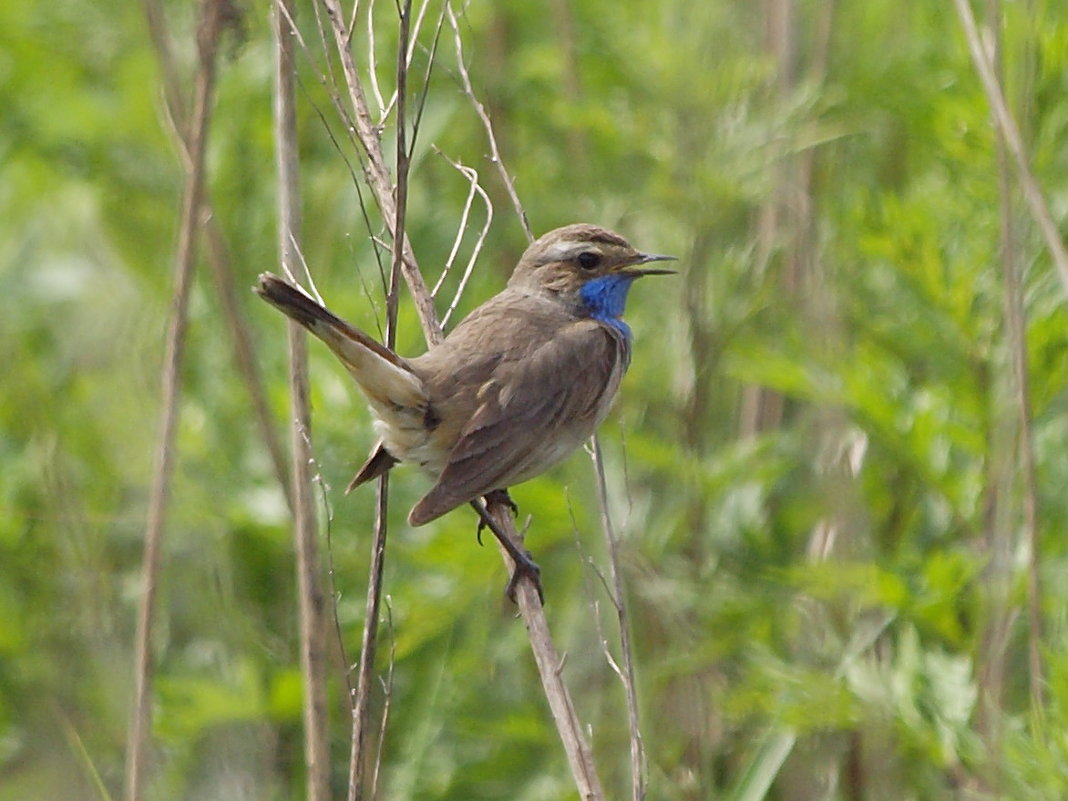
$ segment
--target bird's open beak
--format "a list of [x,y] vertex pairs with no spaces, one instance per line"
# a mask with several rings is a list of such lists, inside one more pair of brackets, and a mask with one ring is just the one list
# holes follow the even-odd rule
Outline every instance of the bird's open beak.
[[[641,254],[634,264],[639,265],[647,264],[652,262],[676,260],[676,257],[669,255],[647,254]],[[638,276],[675,274],[677,271],[669,269],[659,268],[647,268],[643,269],[631,269],[630,272]]]

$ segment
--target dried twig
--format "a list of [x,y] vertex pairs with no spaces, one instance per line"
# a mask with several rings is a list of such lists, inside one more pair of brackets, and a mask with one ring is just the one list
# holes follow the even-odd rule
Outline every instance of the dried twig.
[[[429,4],[429,0],[423,0],[411,29],[408,45],[405,56],[405,69],[410,70],[420,32]],[[382,111],[379,124],[383,125],[393,109],[398,99],[398,92],[396,88],[383,109],[380,96],[378,99]],[[431,67],[433,63],[433,55],[431,55],[430,63]],[[373,41],[369,46],[373,53]]]
[[[388,486],[389,476],[388,472],[379,477],[373,549],[355,700],[352,712],[348,798],[352,801],[363,798],[365,751],[365,740],[375,659],[386,539],[388,527]],[[409,163],[407,141],[406,99],[407,67],[405,56],[410,27],[411,0],[406,0],[400,12],[400,35],[396,79],[397,83],[396,162],[397,181],[394,206],[392,260],[387,300],[386,347],[395,348],[400,274],[402,270]],[[377,784],[377,762],[373,774],[373,785]]]
[[[1034,710],[1041,710],[1044,702],[1042,661],[1040,647],[1042,632],[1039,571],[1038,498],[1032,427],[1028,355],[1026,335],[1027,324],[1020,270],[1020,260],[1016,251],[1016,224],[1012,200],[1012,187],[1007,137],[1001,126],[995,125],[999,183],[1001,256],[1007,344],[1012,368],[1012,380],[1019,437],[1018,447],[1023,469],[1023,527],[1029,550],[1027,585],[1028,613],[1028,659],[1030,694]],[[996,46],[999,37],[995,37],[995,50],[989,54],[995,78],[999,80],[1002,72],[1000,53]],[[999,24],[1000,3],[988,3],[992,24]],[[1002,660],[1004,652],[995,641],[991,653]],[[1001,675],[1004,666],[998,666],[993,675]]]
[[434,149],[470,182],[470,189],[461,214],[461,218],[453,245],[444,267],[431,293],[436,295],[450,272],[462,241],[467,230],[470,211],[476,194],[481,198],[486,208],[486,219],[475,243],[453,297],[443,317],[443,325],[447,324],[458,305],[485,241],[493,218],[493,205],[488,195],[480,184],[477,171],[453,160],[436,148]]
[[[310,410],[306,334],[298,323],[290,321],[287,326],[292,423],[291,442],[294,529],[300,617],[300,655],[304,686],[304,743],[307,795],[308,801],[325,801],[330,795],[329,731],[327,710],[324,595],[317,542],[312,449],[310,439]],[[300,229],[299,167],[295,104],[293,40],[289,33],[294,10],[291,0],[278,0],[274,17],[276,68],[275,100],[276,164],[278,178],[279,252],[283,271],[291,275],[299,255]]]
[[[983,510],[984,534],[981,544],[986,563],[982,578],[988,613],[984,616],[976,654],[976,682],[978,693],[976,728],[990,758],[1002,753],[1003,727],[1001,704],[1006,674],[1006,660],[1009,629],[1005,624],[1015,616],[1008,600],[1011,572],[1012,535],[1008,515],[1014,496],[1010,474],[1014,468],[1015,435],[1008,436],[1002,412],[988,422],[986,440],[988,455],[984,467]],[[1009,321],[1014,313],[1013,288],[1018,267],[1018,218],[1013,187],[1011,159],[999,130],[994,126],[997,165],[1000,227],[999,238],[1006,340],[1011,338]],[[992,33],[991,58],[999,83],[1003,78],[1001,0],[985,0],[986,23]],[[992,770],[972,777],[968,786],[995,797],[1000,795],[1000,762],[991,758]],[[996,393],[995,383],[990,383],[986,392]],[[1008,343],[1008,353],[1013,361],[1013,345]],[[1008,380],[1012,383],[1012,367]]]
[[[212,272],[232,341],[234,361],[246,385],[257,424],[271,459],[275,474],[291,507],[292,501],[284,449],[270,411],[264,384],[255,352],[254,342],[235,289],[234,272],[229,248],[212,206],[208,188],[202,188],[200,219],[205,238],[206,258]],[[143,0],[150,36],[161,71],[165,108],[186,169],[191,163],[189,124],[186,105],[181,90],[182,83],[170,41],[168,37],[159,0]]]
[[135,643],[135,695],[126,758],[126,801],[140,801],[151,720],[151,690],[153,671],[150,639],[155,607],[164,525],[169,498],[180,389],[180,375],[184,354],[188,300],[195,258],[195,245],[204,179],[204,156],[213,98],[217,45],[223,23],[223,3],[210,1],[204,4],[198,36],[199,63],[195,83],[188,165],[177,251],[171,316],[168,329],[162,377],[162,417],[142,556],[142,592]]
[[[386,115],[385,102],[379,86],[377,75],[377,49],[375,39],[374,12],[375,0],[369,0],[367,7],[367,51],[369,59],[368,70],[368,77],[372,92],[380,113],[380,126]],[[356,17],[356,7],[359,3],[354,3],[353,22],[349,30],[351,38]]]
[[374,766],[371,778],[371,787],[369,795],[371,801],[375,801],[377,797],[378,782],[386,731],[391,707],[393,690],[395,661],[395,640],[391,608],[389,599],[387,595],[386,602],[386,623],[390,646],[386,677],[381,682],[383,694],[383,706],[378,735],[378,744],[376,749]]
[[[383,218],[392,230],[396,217],[393,183],[382,151],[379,131],[372,122],[363,87],[350,50],[342,13],[338,0],[321,0],[331,24],[350,98],[356,135],[366,157],[365,176],[371,188]],[[403,248],[401,270],[417,310],[425,338],[431,344],[438,344],[443,338],[431,296],[426,286],[407,238],[400,237]]]
[[628,716],[633,801],[642,801],[646,793],[646,757],[640,728],[633,651],[630,640],[630,629],[619,559],[618,538],[608,509],[607,484],[599,438],[595,434],[592,438],[592,457],[596,473],[598,498],[601,514],[602,529],[606,540],[612,584],[609,594],[617,615],[620,637],[621,666],[616,664],[609,655],[609,662],[619,677],[624,687]]
[[[375,523],[367,593],[366,607],[358,668],[357,687],[352,700],[352,726],[347,797],[348,801],[357,801],[364,797],[364,781],[366,736],[372,679],[376,654],[379,610],[381,601],[388,514],[388,473],[380,478],[377,486]],[[377,765],[373,781],[377,781]]]
[[[516,600],[527,631],[535,661],[550,710],[563,744],[580,797],[584,801],[597,801],[605,798],[596,769],[591,750],[583,731],[568,690],[562,678],[562,662],[553,642],[537,590],[530,581],[520,581],[516,587]],[[523,537],[516,531],[510,507],[493,497],[487,504],[487,512],[497,526],[522,548]],[[516,568],[503,546],[498,543],[499,550],[510,573]]]
[[989,54],[981,39],[973,13],[967,0],[954,0],[974,64],[990,104],[996,126],[1015,162],[1023,195],[1041,232],[1062,284],[1064,291],[1068,294],[1068,254],[1040,187],[1031,170],[1029,156],[1018,127],[1008,107]]
[[448,18],[454,34],[454,45],[457,57],[458,71],[463,85],[463,89],[483,125],[491,150],[491,161],[496,167],[514,207],[528,241],[532,242],[534,238],[526,213],[519,198],[512,178],[507,171],[499,151],[491,120],[483,104],[478,99],[473,89],[468,71],[464,62],[463,46],[457,19],[449,1],[445,5]]

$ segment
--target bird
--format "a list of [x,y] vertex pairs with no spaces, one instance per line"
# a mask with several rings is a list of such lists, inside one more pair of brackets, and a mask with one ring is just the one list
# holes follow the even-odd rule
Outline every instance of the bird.
[[[410,526],[421,526],[458,507],[498,492],[515,511],[506,490],[552,468],[590,438],[608,413],[631,359],[632,332],[623,317],[629,289],[638,278],[675,272],[647,265],[676,258],[637,251],[620,235],[597,225],[581,223],[554,229],[532,242],[518,261],[505,288],[466,316],[442,341],[415,358],[404,358],[333,313],[292,283],[270,273],[261,274],[253,289],[259,296],[322,340],[345,366],[370,405],[378,440],[347,492],[385,473],[399,463],[414,463],[435,481],[407,515]],[[516,563],[507,591],[512,600],[521,573],[530,576],[541,594],[537,565],[481,512],[483,522],[489,525]]]

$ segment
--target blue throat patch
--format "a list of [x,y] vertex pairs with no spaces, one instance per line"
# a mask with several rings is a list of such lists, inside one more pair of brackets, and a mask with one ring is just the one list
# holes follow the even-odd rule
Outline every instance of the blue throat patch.
[[631,335],[630,327],[621,319],[625,309],[627,294],[637,276],[633,275],[610,274],[596,278],[584,284],[580,291],[580,296],[591,317],[616,327],[629,339]]

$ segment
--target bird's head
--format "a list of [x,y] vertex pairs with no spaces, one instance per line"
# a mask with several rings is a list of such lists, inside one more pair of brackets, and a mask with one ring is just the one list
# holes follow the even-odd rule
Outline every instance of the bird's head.
[[585,308],[592,316],[603,319],[618,319],[623,313],[627,291],[635,279],[647,275],[671,274],[673,270],[645,267],[649,263],[675,259],[670,256],[643,253],[633,248],[623,237],[609,230],[589,224],[573,224],[549,232],[530,245],[518,263],[509,282],[509,286],[556,297],[566,303]]

